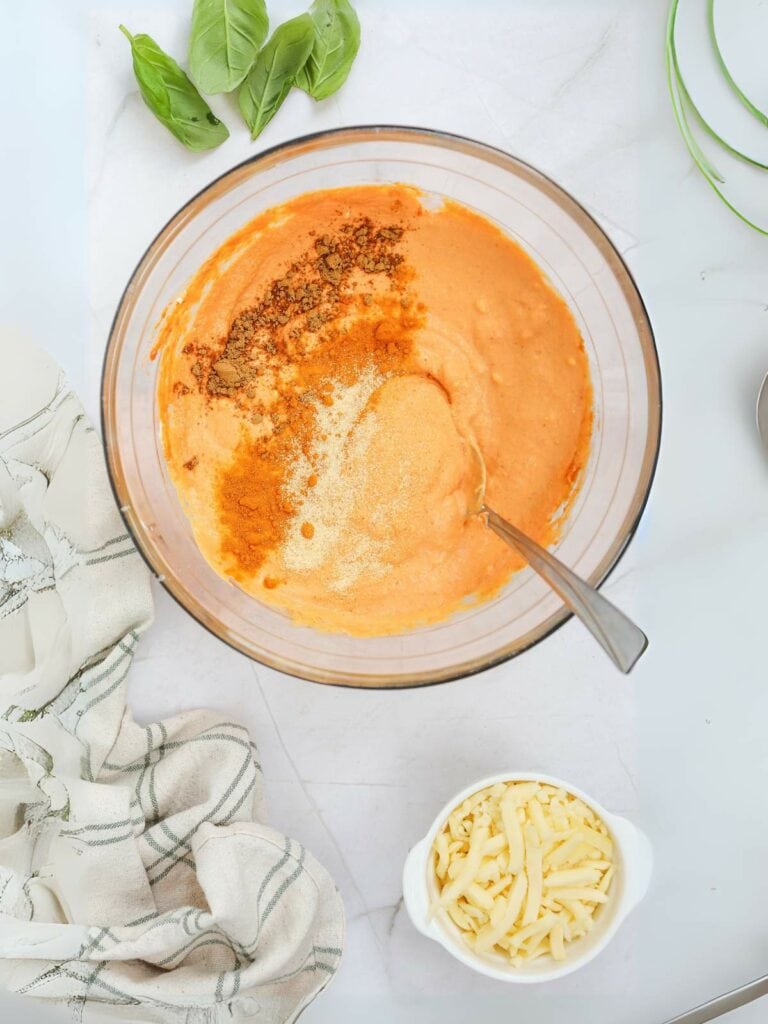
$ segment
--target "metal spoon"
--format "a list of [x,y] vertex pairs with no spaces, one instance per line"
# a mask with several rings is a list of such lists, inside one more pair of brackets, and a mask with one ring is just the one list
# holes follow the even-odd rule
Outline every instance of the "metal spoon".
[[666,1024],[703,1024],[728,1013],[752,1001],[768,994],[768,976],[764,976],[737,989],[731,991],[667,1021]]
[[565,604],[584,624],[598,641],[617,667],[625,674],[629,673],[648,645],[647,637],[632,621],[589,584],[580,578],[549,552],[489,507],[485,501],[486,469],[483,457],[474,443],[468,442],[478,467],[479,479],[470,513],[484,516],[487,526],[510,546],[525,558],[529,564],[561,598]]
[[756,413],[758,431],[762,440],[764,445],[768,448],[768,373],[762,383],[758,395]]

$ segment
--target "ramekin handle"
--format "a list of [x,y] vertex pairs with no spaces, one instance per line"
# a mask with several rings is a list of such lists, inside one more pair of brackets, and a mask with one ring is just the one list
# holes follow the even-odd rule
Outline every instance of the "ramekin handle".
[[626,913],[634,908],[644,897],[649,887],[652,875],[654,858],[652,845],[646,835],[631,822],[621,817],[612,817],[611,826],[623,849],[625,862],[624,867]]
[[425,935],[429,934],[429,899],[426,874],[426,864],[428,853],[427,840],[423,839],[411,849],[405,861],[402,880],[404,902],[408,913],[415,927]]

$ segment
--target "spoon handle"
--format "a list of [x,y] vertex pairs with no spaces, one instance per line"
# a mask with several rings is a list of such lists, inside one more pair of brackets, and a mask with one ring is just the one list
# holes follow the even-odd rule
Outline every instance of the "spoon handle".
[[768,995],[768,976],[764,976],[737,989],[731,991],[667,1021],[666,1024],[703,1024],[732,1011],[758,998]]
[[633,622],[590,585],[575,574],[550,553],[488,507],[483,506],[489,527],[510,546],[524,556],[530,565],[552,588],[562,599],[566,605],[586,626],[623,673],[629,673],[648,645],[647,637]]

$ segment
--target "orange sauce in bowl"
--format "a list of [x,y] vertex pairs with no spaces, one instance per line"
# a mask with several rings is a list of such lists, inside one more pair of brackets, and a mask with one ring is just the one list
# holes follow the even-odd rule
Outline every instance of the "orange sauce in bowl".
[[158,397],[167,465],[202,553],[217,572],[305,626],[357,635],[385,635],[446,618],[467,603],[494,595],[524,563],[471,514],[477,483],[476,446],[485,461],[487,502],[540,543],[554,544],[588,456],[592,421],[592,390],[583,342],[570,310],[526,252],[489,221],[452,201],[427,209],[418,190],[402,185],[372,185],[309,193],[265,212],[234,235],[205,262],[161,325]]

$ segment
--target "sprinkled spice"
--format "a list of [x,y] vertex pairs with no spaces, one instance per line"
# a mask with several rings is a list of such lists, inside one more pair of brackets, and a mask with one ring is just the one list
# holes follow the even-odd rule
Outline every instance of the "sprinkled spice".
[[[210,395],[232,395],[254,382],[272,357],[279,359],[302,359],[312,340],[306,336],[317,332],[326,324],[338,318],[348,303],[351,281],[356,272],[392,277],[402,262],[402,256],[393,250],[402,237],[402,228],[395,226],[376,228],[368,218],[341,226],[337,234],[318,237],[302,258],[293,263],[283,276],[273,281],[258,304],[241,312],[232,323],[223,350],[211,363],[205,385]],[[200,379],[204,375],[198,363],[199,372],[192,366],[192,373]]]
[[[377,225],[367,218],[358,218],[318,237],[308,237],[306,251],[266,287],[258,303],[239,312],[217,351],[202,345],[185,347],[198,390],[210,401],[233,400],[251,427],[234,452],[232,463],[220,476],[218,495],[223,536],[222,547],[234,577],[254,577],[269,553],[287,541],[292,527],[307,550],[323,541],[315,522],[297,516],[308,491],[320,490],[318,471],[328,462],[330,448],[344,444],[342,435],[318,432],[319,409],[333,410],[348,388],[365,376],[369,382],[365,401],[387,376],[403,370],[411,351],[413,330],[422,320],[411,312],[405,291],[413,275],[397,250],[404,231],[399,225]],[[269,590],[280,584],[270,576],[262,581]],[[295,475],[298,464],[304,467],[300,481]],[[309,556],[293,554],[299,565]]]
[[[368,445],[375,418],[374,396],[386,378],[379,370],[369,364],[352,384],[337,387],[337,399],[329,406],[317,405],[311,460],[301,453],[290,462],[283,490],[297,506],[298,514],[288,524],[281,550],[282,560],[287,570],[294,572],[308,572],[320,567],[339,545],[357,494],[363,490],[371,471],[376,471],[362,455]],[[342,579],[330,581],[333,589],[342,589],[365,569],[375,571],[376,553],[368,544],[362,543],[344,567]],[[310,474],[318,477],[315,487],[307,487]],[[312,524],[311,537],[303,528],[308,523]]]

